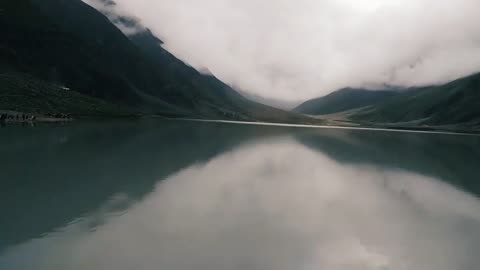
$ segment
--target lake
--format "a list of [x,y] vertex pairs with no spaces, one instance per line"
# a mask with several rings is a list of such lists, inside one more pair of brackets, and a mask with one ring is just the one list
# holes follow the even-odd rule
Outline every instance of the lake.
[[480,137],[472,136],[375,131],[280,127],[179,121],[129,121],[38,125],[34,127],[14,125],[0,128],[0,270],[41,270],[89,269],[104,270],[157,269],[180,270],[302,270],[319,269],[472,270],[480,268]]

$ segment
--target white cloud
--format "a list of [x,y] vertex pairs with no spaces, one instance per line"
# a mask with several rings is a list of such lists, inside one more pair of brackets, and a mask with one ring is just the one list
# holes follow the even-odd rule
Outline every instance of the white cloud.
[[341,87],[390,84],[407,86],[442,83],[480,71],[480,0],[334,0],[242,0],[116,0],[121,9],[136,16],[165,42],[165,47],[175,55],[199,69],[206,68],[227,83],[235,85],[252,94],[291,101],[311,98],[326,94]]
[[132,35],[141,31],[145,30],[144,26],[136,22],[140,19],[134,17],[128,12],[124,10],[120,7],[114,1],[110,0],[81,0],[101,12],[108,17],[110,21],[114,23],[125,35]]

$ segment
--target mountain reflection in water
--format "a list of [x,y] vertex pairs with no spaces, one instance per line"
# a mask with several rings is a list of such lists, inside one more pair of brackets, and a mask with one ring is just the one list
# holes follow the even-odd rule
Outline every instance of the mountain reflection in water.
[[0,269],[268,269],[476,269],[480,262],[476,255],[480,247],[480,207],[478,178],[480,154],[480,141],[478,137],[443,135],[231,125],[227,124],[163,121],[70,124],[63,126],[7,127],[0,130],[1,145],[1,176]]

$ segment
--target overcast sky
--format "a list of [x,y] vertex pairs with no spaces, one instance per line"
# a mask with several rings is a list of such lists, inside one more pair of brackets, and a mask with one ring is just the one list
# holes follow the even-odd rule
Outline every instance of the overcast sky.
[[208,70],[225,82],[253,95],[287,101],[298,101],[324,95],[343,87],[352,86],[380,87],[385,84],[407,86],[443,83],[475,72],[480,71],[480,0],[267,0],[116,0],[120,10],[137,17],[166,43],[164,47],[179,58],[200,70]]

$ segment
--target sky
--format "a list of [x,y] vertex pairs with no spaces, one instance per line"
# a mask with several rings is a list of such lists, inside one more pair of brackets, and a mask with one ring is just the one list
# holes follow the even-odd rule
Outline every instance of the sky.
[[[480,1],[475,0],[248,0],[117,0],[116,12],[136,17],[164,42],[164,47],[180,59],[199,70],[213,74],[226,83],[246,94],[259,98],[295,103],[324,95],[344,87],[362,87],[378,89],[388,85],[408,87],[444,83],[480,71]],[[90,2],[100,0],[84,0]]]

